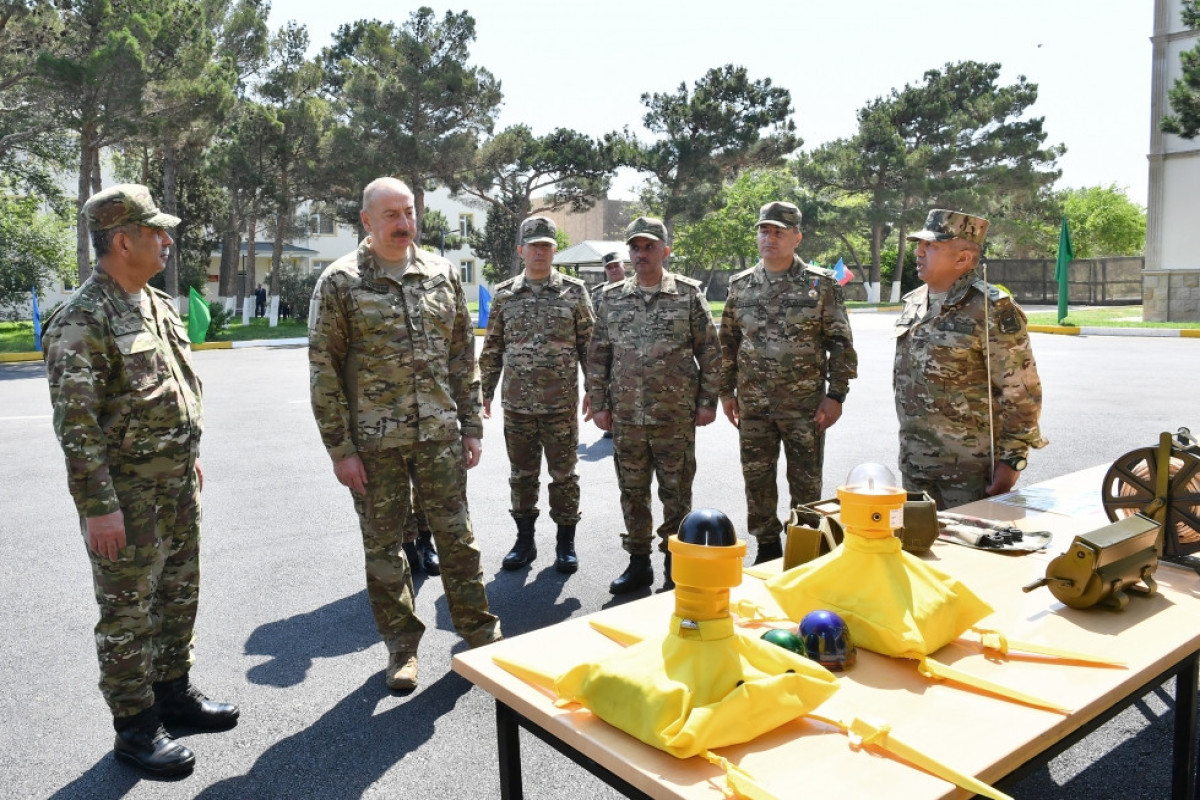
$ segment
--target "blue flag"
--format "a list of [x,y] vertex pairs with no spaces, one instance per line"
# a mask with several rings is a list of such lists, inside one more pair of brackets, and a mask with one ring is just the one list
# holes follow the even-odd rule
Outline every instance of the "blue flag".
[[35,344],[35,348],[38,352],[42,350],[42,327],[36,287],[31,289],[32,299],[32,316]]
[[488,326],[491,296],[486,287],[480,285],[479,290],[479,309],[478,328],[485,328]]

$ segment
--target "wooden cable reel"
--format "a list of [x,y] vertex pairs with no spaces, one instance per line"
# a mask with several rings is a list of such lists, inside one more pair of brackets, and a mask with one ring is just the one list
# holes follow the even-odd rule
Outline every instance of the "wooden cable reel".
[[[1101,492],[1103,505],[1109,519],[1115,522],[1139,512],[1159,522],[1164,533],[1160,547],[1164,558],[1180,560],[1200,551],[1200,443],[1187,428],[1180,428],[1174,436],[1167,432],[1161,433],[1159,446],[1134,450],[1117,459],[1105,475]],[[1187,559],[1188,563],[1200,570],[1194,559]]]

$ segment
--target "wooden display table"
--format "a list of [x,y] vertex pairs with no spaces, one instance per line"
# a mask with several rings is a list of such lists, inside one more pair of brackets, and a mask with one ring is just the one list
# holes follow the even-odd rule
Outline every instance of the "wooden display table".
[[[1018,704],[921,677],[912,661],[888,658],[859,649],[857,666],[838,676],[840,690],[816,711],[823,716],[847,720],[855,716],[886,721],[898,738],[954,768],[1000,786],[1048,760],[1172,676],[1177,676],[1173,798],[1195,798],[1197,669],[1200,640],[1200,578],[1192,571],[1163,563],[1157,571],[1158,595],[1133,598],[1125,611],[1066,609],[1046,588],[1023,594],[1021,587],[1045,574],[1046,563],[1069,545],[1074,535],[1108,524],[1098,501],[1089,506],[1089,493],[1099,487],[1103,467],[1060,478],[1005,497],[1005,502],[985,501],[958,508],[956,512],[1012,521],[1024,530],[1052,530],[1056,538],[1047,552],[1022,555],[999,554],[938,542],[925,559],[958,578],[996,610],[979,627],[994,628],[1011,638],[1123,659],[1128,669],[1069,665],[1033,658],[988,659],[969,634],[937,652],[937,661],[1074,709],[1068,716]],[[680,760],[644,744],[577,707],[557,708],[549,695],[496,666],[491,656],[501,653],[558,674],[579,663],[602,657],[620,647],[588,625],[593,617],[650,636],[663,636],[674,607],[673,593],[664,593],[581,617],[455,656],[453,669],[496,698],[502,798],[522,798],[518,726],[528,730],[630,797],[723,799],[724,773],[699,758]],[[846,735],[803,717],[743,745],[718,750],[780,798],[858,798],[879,796],[882,786],[890,798],[963,798],[969,794],[949,783],[874,750],[853,750]],[[747,576],[733,594],[774,607],[762,580]],[[798,779],[798,765],[820,765]],[[1034,509],[1031,505],[1071,510],[1070,514]]]

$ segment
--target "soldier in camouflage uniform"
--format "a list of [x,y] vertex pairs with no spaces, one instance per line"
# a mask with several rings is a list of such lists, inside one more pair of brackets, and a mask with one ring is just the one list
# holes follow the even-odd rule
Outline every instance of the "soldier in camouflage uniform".
[[654,575],[650,560],[654,539],[650,491],[652,475],[656,476],[665,519],[658,529],[659,549],[667,554],[666,578],[671,586],[667,541],[691,507],[695,460],[695,428],[715,420],[720,350],[708,305],[699,282],[664,270],[663,263],[670,251],[665,226],[659,220],[640,216],[625,229],[634,275],[604,290],[590,347],[586,372],[589,398],[597,427],[614,432],[614,455],[626,531],[622,536],[623,547],[630,555],[630,566],[609,587],[616,595],[651,586]]
[[94,631],[101,676],[99,686],[115,720],[115,755],[155,775],[179,775],[192,771],[195,756],[162,728],[163,722],[223,730],[237,724],[237,706],[211,701],[190,684],[194,624],[198,605],[202,471],[197,457],[202,426],[201,382],[193,367],[187,334],[168,296],[146,285],[165,266],[172,239],[166,231],[181,220],[158,210],[145,186],[125,184],[95,194],[83,208],[97,256],[95,270],[78,291],[49,318],[43,339],[55,430],[65,455],[70,491],[81,519],[100,616]]
[[[621,253],[614,251],[604,255],[601,260],[606,277],[606,281],[593,287],[591,297],[593,308],[598,310],[603,292],[610,285],[622,282],[626,278],[625,265]],[[603,431],[602,438],[607,439],[613,439],[613,434],[611,430]]]
[[441,577],[454,627],[471,647],[500,639],[499,619],[490,613],[466,499],[466,471],[477,463],[482,451],[479,383],[469,313],[457,270],[448,261],[414,247],[416,228],[413,194],[405,184],[393,178],[379,178],[364,189],[361,219],[369,235],[356,250],[330,265],[317,283],[308,338],[313,413],[339,482],[350,488],[362,530],[368,594],[375,620],[390,654],[384,678],[391,689],[410,690],[417,684],[417,648],[425,627],[414,613],[410,566],[403,554],[404,527],[411,513],[410,471],[441,558]]
[[988,226],[987,219],[941,209],[930,211],[923,229],[907,237],[916,241],[918,273],[925,284],[904,297],[905,306],[895,327],[894,397],[900,425],[900,466],[906,490],[928,492],[942,509],[1007,492],[1016,484],[1030,448],[1045,446],[1038,424],[1042,392],[1023,312],[1005,291],[985,283],[979,265]]
[[552,269],[552,261],[556,248],[556,225],[547,217],[535,216],[522,221],[518,252],[525,264],[523,273],[497,285],[492,303],[487,333],[479,360],[485,418],[490,418],[493,395],[503,373],[502,397],[505,439],[510,465],[511,511],[518,530],[516,542],[501,564],[504,569],[513,570],[525,567],[536,558],[535,527],[543,450],[551,480],[549,487],[550,518],[557,524],[555,570],[570,574],[579,568],[574,543],[579,514],[579,479],[576,471],[579,425],[575,408],[579,400],[578,371],[585,360],[595,318],[584,282]]
[[830,271],[807,264],[794,253],[802,238],[800,210],[792,203],[774,202],[762,206],[756,230],[761,262],[731,278],[719,333],[722,351],[720,390],[725,415],[739,430],[740,453],[748,507],[748,531],[757,541],[755,564],[782,557],[782,524],[778,516],[777,466],[781,442],[785,455],[791,508],[821,498],[824,432],[839,420],[850,382],[857,374],[857,357],[841,288]]

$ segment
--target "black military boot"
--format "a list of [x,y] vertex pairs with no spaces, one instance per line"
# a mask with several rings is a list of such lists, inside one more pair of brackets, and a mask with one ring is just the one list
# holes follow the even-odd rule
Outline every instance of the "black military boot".
[[537,552],[534,537],[536,518],[516,518],[518,533],[514,546],[502,561],[502,568],[506,570],[515,570],[527,566],[536,558]]
[[765,562],[781,558],[783,554],[782,549],[782,544],[779,539],[764,541],[760,539],[757,543],[757,551],[753,564],[757,565]]
[[205,730],[225,730],[236,726],[240,711],[236,705],[211,700],[189,682],[188,673],[173,680],[154,683],[153,687],[159,714],[163,721],[169,723],[178,723]]
[[424,571],[421,555],[418,551],[416,541],[402,542],[402,548],[410,568],[410,572],[414,575],[418,574]]
[[185,775],[193,771],[195,760],[194,753],[174,739],[163,729],[156,706],[133,715],[114,718],[115,737],[114,756],[143,770],[152,775],[163,777]]
[[663,588],[666,590],[673,590],[676,585],[673,579],[672,568],[672,554],[669,550],[665,553],[664,566],[664,571],[665,575]]
[[421,566],[425,573],[430,576],[436,576],[440,574],[440,565],[438,556],[433,544],[431,530],[420,530],[415,545],[417,551],[419,555]]
[[615,595],[626,593],[651,586],[654,578],[654,574],[649,554],[631,554],[629,566],[621,575],[610,584],[609,591]]
[[557,529],[556,555],[555,568],[561,573],[571,574],[576,572],[578,568],[578,561],[574,544],[576,525],[559,525]]

